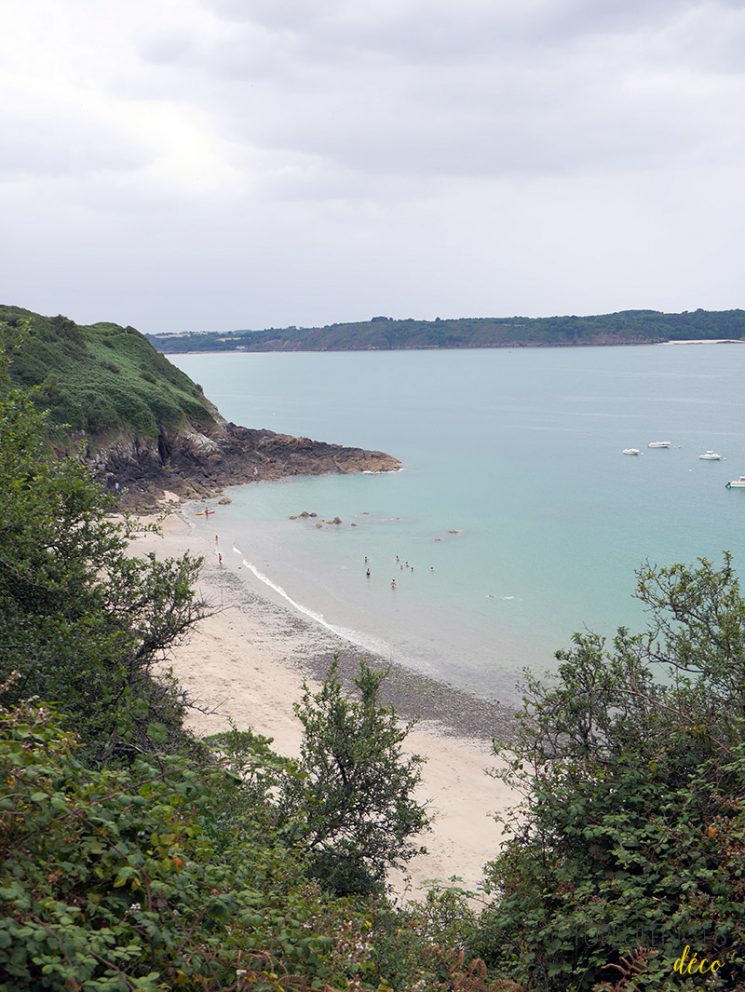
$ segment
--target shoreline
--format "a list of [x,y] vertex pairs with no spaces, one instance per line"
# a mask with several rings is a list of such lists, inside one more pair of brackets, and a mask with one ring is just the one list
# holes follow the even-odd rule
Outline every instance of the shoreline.
[[224,730],[231,721],[273,738],[276,750],[290,756],[298,755],[302,731],[292,708],[301,698],[304,680],[313,687],[319,684],[336,655],[342,682],[349,687],[362,657],[373,667],[388,671],[380,696],[406,722],[417,721],[405,743],[405,751],[426,756],[420,795],[430,801],[436,814],[432,832],[421,837],[429,853],[417,857],[409,867],[410,879],[393,878],[394,891],[401,897],[417,897],[426,890],[426,880],[458,877],[465,888],[475,891],[481,879],[483,865],[497,854],[502,830],[493,820],[494,814],[503,814],[518,798],[500,781],[487,777],[487,770],[499,765],[490,747],[492,737],[509,737],[514,727],[514,711],[365,652],[270,595],[270,590],[232,555],[230,549],[219,549],[194,531],[184,514],[172,511],[161,523],[162,535],[147,534],[133,540],[131,554],[157,553],[158,557],[175,557],[188,550],[205,558],[196,591],[213,609],[171,652],[163,667],[170,667],[198,708],[187,712],[186,724],[198,737]]
[[388,672],[380,694],[387,705],[392,705],[402,719],[441,723],[443,732],[454,736],[471,737],[491,742],[494,737],[509,738],[514,730],[514,708],[418,671],[412,666],[394,661],[362,643],[352,640],[310,609],[295,601],[282,589],[269,580],[234,546],[219,548],[196,530],[183,510],[191,505],[188,501],[171,510],[171,514],[185,525],[186,531],[202,549],[206,561],[224,551],[222,565],[216,569],[213,582],[237,601],[248,595],[250,604],[262,600],[287,614],[287,620],[314,648],[309,651],[300,651],[294,659],[296,668],[318,682],[322,681],[332,658],[337,656],[341,681],[350,689],[361,657],[375,669]]
[[355,348],[279,349],[255,349],[239,348],[192,350],[179,350],[157,351],[167,357],[171,355],[186,355],[191,356],[237,354],[258,355],[271,354],[342,354],[387,353],[419,351],[475,351],[514,350],[531,348],[536,349],[598,348],[690,344],[745,344],[745,338],[701,339],[670,339],[646,339],[622,341],[605,341],[599,340],[582,342],[576,341],[568,343],[516,342],[488,345],[465,345],[453,347],[442,347],[437,345],[388,348]]

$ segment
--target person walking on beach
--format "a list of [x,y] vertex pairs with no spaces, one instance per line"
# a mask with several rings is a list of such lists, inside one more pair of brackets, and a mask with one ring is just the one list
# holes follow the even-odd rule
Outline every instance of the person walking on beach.
[[219,566],[222,567],[223,562],[221,553],[218,553],[218,558]]

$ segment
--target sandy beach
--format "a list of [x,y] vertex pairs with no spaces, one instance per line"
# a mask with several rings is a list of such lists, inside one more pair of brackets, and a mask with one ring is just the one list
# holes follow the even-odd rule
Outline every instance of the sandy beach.
[[[230,721],[273,738],[276,751],[292,757],[298,754],[302,734],[292,706],[301,699],[303,680],[314,686],[337,655],[343,679],[348,680],[356,670],[361,651],[290,608],[225,549],[204,540],[176,508],[161,522],[161,535],[147,534],[131,542],[132,554],[155,552],[158,557],[174,557],[188,550],[205,557],[197,590],[213,611],[171,651],[168,663],[199,708],[189,712],[188,724],[197,735],[205,736],[225,728]],[[463,886],[474,891],[482,878],[482,866],[498,852],[502,830],[492,815],[503,812],[516,800],[505,784],[486,775],[497,763],[489,744],[494,735],[509,735],[511,718],[509,710],[392,665],[384,693],[402,718],[418,720],[407,739],[406,750],[426,757],[419,794],[429,802],[434,816],[432,831],[422,838],[429,852],[410,862],[409,879],[391,879],[398,894],[416,898],[432,879],[446,882],[455,875]]]

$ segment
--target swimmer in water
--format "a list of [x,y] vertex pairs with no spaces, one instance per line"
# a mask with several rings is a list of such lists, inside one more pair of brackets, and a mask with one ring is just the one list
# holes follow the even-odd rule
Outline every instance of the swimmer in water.
[[395,558],[396,563],[399,563],[400,561],[400,559],[398,555],[396,555]]
[[364,564],[367,565],[368,563],[368,557],[366,554],[364,557]]

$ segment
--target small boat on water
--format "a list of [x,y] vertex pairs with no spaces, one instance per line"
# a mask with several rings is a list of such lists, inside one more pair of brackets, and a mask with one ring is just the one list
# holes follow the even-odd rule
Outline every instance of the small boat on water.
[[652,441],[648,443],[648,448],[653,449],[671,448],[671,441]]
[[713,461],[717,460],[721,460],[721,455],[715,451],[711,450],[708,450],[698,456],[700,460],[709,460]]
[[627,455],[639,455],[641,450],[634,448],[626,448],[622,450],[622,454]]
[[745,488],[745,475],[741,475],[739,478],[726,483],[725,488],[729,489],[734,488]]

